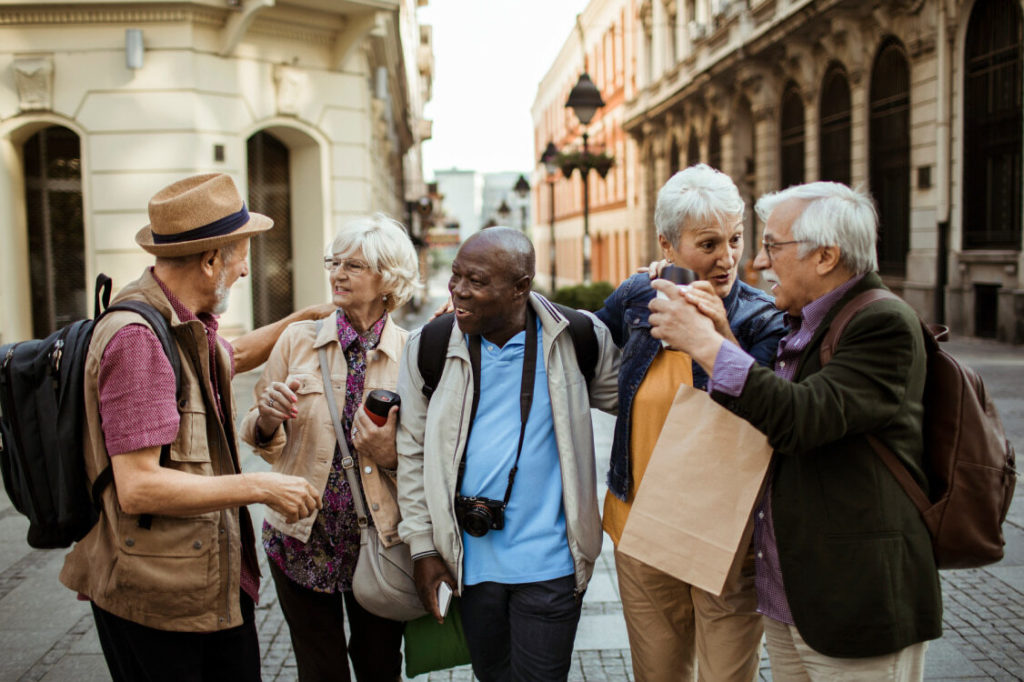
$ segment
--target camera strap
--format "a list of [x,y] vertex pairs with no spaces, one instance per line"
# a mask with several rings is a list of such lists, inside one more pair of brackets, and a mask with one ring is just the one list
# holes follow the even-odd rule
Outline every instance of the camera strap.
[[[532,407],[536,369],[537,347],[537,325],[536,314],[528,303],[526,310],[526,337],[520,393],[520,405],[521,425],[515,460],[509,474],[508,483],[503,500],[502,510],[507,508],[511,494],[525,437],[526,424]],[[470,433],[476,416],[480,393],[481,335],[471,335],[469,339],[469,352],[474,384],[473,402],[470,425]],[[465,453],[460,463],[457,490],[461,490],[466,458]]]

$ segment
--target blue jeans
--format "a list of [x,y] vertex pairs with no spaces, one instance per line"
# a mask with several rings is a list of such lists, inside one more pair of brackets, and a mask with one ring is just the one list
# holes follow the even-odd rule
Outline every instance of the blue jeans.
[[571,575],[546,581],[521,584],[486,582],[464,587],[461,597],[461,615],[474,673],[481,682],[517,682],[521,680],[544,681],[567,680],[575,636],[581,612],[582,596],[574,596],[575,578]]

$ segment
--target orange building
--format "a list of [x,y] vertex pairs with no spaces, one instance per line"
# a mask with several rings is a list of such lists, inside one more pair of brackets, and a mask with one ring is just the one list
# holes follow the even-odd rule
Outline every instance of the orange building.
[[[578,25],[572,29],[554,63],[541,81],[531,111],[534,123],[535,169],[532,182],[535,220],[533,238],[537,253],[538,284],[551,286],[553,256],[558,287],[583,281],[584,243],[583,179],[578,169],[567,175],[558,167],[557,160],[568,161],[582,150],[584,130],[589,134],[589,152],[596,155],[603,152],[615,158],[604,178],[595,170],[589,171],[589,232],[591,244],[591,280],[617,284],[648,259],[654,245],[647,244],[644,226],[638,222],[637,151],[635,142],[622,130],[624,103],[636,95],[635,25],[637,13],[636,0],[592,0],[578,18]],[[565,106],[570,93],[584,71],[592,78],[605,103],[583,129],[574,111]],[[560,153],[551,173],[541,159],[550,142]]]

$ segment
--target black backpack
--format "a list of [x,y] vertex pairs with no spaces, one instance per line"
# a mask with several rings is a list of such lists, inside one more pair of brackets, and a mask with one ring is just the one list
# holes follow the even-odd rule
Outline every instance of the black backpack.
[[[94,319],[77,321],[53,333],[47,338],[3,345],[0,350],[0,467],[6,491],[16,509],[30,519],[27,542],[33,547],[44,549],[66,547],[82,538],[97,521],[102,507],[100,494],[114,480],[109,463],[91,485],[85,471],[83,440],[85,412],[84,389],[84,366],[94,326],[105,314],[112,311],[131,311],[143,317],[156,334],[172,366],[180,405],[181,377],[180,359],[167,321],[152,305],[139,301],[122,301],[109,306],[111,279],[101,273],[96,280]],[[161,451],[161,465],[169,458],[169,444]],[[146,528],[151,520],[144,516],[139,524]]]
[[[447,357],[447,347],[454,322],[454,313],[447,313],[432,320],[423,327],[417,359],[418,367],[424,382],[423,393],[429,399],[437,386],[443,371]],[[588,385],[594,377],[598,353],[598,346],[592,320],[585,314],[574,309],[542,299],[545,306],[551,313],[561,313],[569,322],[569,332],[572,338],[578,365]]]

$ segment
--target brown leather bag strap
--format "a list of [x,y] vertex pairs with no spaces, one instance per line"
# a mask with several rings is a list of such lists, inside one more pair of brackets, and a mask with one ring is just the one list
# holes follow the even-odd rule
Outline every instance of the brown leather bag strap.
[[864,308],[873,303],[880,300],[891,299],[902,300],[890,291],[885,289],[871,289],[858,295],[847,303],[843,307],[832,321],[819,350],[820,363],[823,367],[831,360],[843,331],[853,317]]
[[932,506],[931,502],[905,466],[901,463],[894,453],[880,440],[872,434],[866,434],[866,438],[876,453],[891,472],[915,505],[922,514]]
[[[833,355],[843,331],[853,317],[861,310],[876,301],[889,299],[902,300],[887,289],[872,289],[862,293],[845,304],[833,320],[822,342],[819,353],[822,367],[828,363]],[[866,438],[873,449],[887,467],[922,514],[931,506],[930,500],[910,473],[893,452],[882,441],[872,434],[865,434]],[[922,322],[923,330],[937,338],[945,328],[933,330]]]

